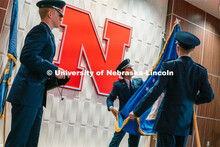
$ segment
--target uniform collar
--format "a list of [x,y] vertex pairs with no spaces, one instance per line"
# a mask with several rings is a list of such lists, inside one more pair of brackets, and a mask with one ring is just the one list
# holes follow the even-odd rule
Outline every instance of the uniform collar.
[[192,61],[191,57],[189,56],[181,56],[177,58],[184,60]]
[[41,24],[45,25],[47,29],[51,30],[49,31],[52,32],[51,27],[46,23],[42,21]]
[[127,82],[127,83],[133,80],[129,80],[124,78],[125,82]]
[[181,58],[184,59],[182,58],[186,59],[188,58],[192,59],[190,58],[192,57],[188,56],[182,55],[184,56],[180,56],[177,58]]
[[130,82],[133,88],[133,84],[132,79],[130,80],[123,78],[123,79],[129,89],[130,87]]

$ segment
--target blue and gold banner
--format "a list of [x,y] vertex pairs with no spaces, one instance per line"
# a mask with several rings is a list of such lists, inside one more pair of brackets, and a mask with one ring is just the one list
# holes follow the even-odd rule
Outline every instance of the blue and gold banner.
[[15,69],[17,61],[17,28],[18,10],[18,0],[14,0],[13,4],[13,8],[12,12],[10,30],[9,43],[8,52],[7,57],[8,55],[8,61],[6,66],[1,77],[0,84],[0,117],[2,117],[4,113],[4,109],[7,96],[8,91],[10,84],[12,73],[13,69]]
[[[116,132],[120,132],[122,130],[129,133],[136,135],[152,135],[157,133],[153,131],[153,127],[154,123],[160,103],[161,102],[164,95],[164,93],[161,95],[151,108],[146,111],[142,116],[138,118],[134,121],[129,119],[129,114],[141,100],[143,97],[151,87],[153,87],[155,83],[158,79],[158,75],[149,75],[147,79],[144,83],[134,94],[119,113],[118,114],[116,118],[117,120],[115,127]],[[174,36],[176,32],[180,31],[180,24],[177,22],[173,27],[171,32],[169,36],[157,61],[155,65],[152,70],[153,73],[153,71],[157,72],[161,70],[160,69],[161,65],[164,60],[172,59],[176,59],[178,57],[176,49],[177,45]]]

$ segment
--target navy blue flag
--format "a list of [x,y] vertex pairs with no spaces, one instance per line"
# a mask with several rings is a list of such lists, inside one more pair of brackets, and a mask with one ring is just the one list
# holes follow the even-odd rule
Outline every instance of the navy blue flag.
[[0,81],[0,117],[3,117],[5,104],[7,96],[8,91],[10,84],[12,73],[13,70],[15,69],[17,61],[17,28],[18,10],[18,0],[14,0],[13,5],[13,7],[11,19],[10,30],[9,43],[8,52],[7,57],[8,55],[8,61],[6,66],[3,72],[3,74]]
[[[147,79],[144,83],[133,95],[122,109],[118,114],[116,117],[117,121],[115,127],[116,132],[120,132],[122,130],[129,133],[136,135],[152,135],[157,133],[153,131],[153,127],[154,123],[160,103],[161,102],[164,95],[164,93],[161,95],[151,108],[150,108],[138,118],[137,117],[136,121],[130,120],[129,115],[129,114],[141,100],[150,88],[154,86],[154,85],[158,79],[158,75],[149,75]],[[158,59],[152,70],[153,73],[153,71],[157,72],[161,70],[160,69],[161,65],[164,60],[172,59],[176,59],[178,57],[176,49],[177,45],[174,36],[176,32],[180,31],[180,26],[178,22],[173,26],[171,33],[168,38]]]

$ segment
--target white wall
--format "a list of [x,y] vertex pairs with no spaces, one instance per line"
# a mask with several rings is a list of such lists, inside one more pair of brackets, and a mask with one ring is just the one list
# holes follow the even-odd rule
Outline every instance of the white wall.
[[[48,103],[47,107],[44,111],[44,113],[40,136],[39,147],[58,147],[62,146],[69,147],[102,147],[107,146],[113,136],[115,120],[112,114],[108,112],[105,103],[106,97],[100,96],[97,95],[90,77],[85,76],[84,78],[82,90],[81,92],[64,89],[63,94],[66,98],[61,102],[58,90],[58,88],[48,92]],[[125,52],[125,58],[130,58],[135,70],[143,71],[151,69],[157,59],[160,49],[162,34],[165,30],[165,25],[168,0],[66,0],[66,2],[73,5],[91,12],[93,18],[100,37],[102,37],[105,20],[106,17],[111,19],[133,27],[133,34],[131,42],[131,47]],[[38,0],[19,0],[18,38],[18,60],[21,51],[25,36],[32,27],[40,22],[40,19],[38,13],[38,9],[35,5]],[[10,13],[12,5],[11,1],[7,16],[0,39],[0,74],[2,72],[7,60],[6,55],[9,35]],[[53,31],[56,39],[57,49],[58,51],[62,33],[58,29]],[[10,113],[11,105],[8,106],[7,125],[7,135],[10,129],[11,114]],[[0,120],[0,144],[2,141],[3,120]],[[142,137],[140,143],[140,147],[146,146],[147,137]],[[120,145],[123,147],[127,147],[127,134]],[[20,65],[19,61],[15,73]],[[147,79],[144,75],[142,78]],[[82,65],[85,65],[84,60]],[[116,101],[116,106],[118,105]]]

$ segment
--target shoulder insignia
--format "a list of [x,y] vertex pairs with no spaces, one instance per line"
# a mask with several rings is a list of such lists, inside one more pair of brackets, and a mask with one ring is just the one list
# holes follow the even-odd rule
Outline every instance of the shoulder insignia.
[[207,70],[205,67],[195,62],[194,61],[195,64],[201,67],[206,70]]
[[164,62],[166,62],[171,61],[176,59],[167,59],[169,60],[164,60]]

